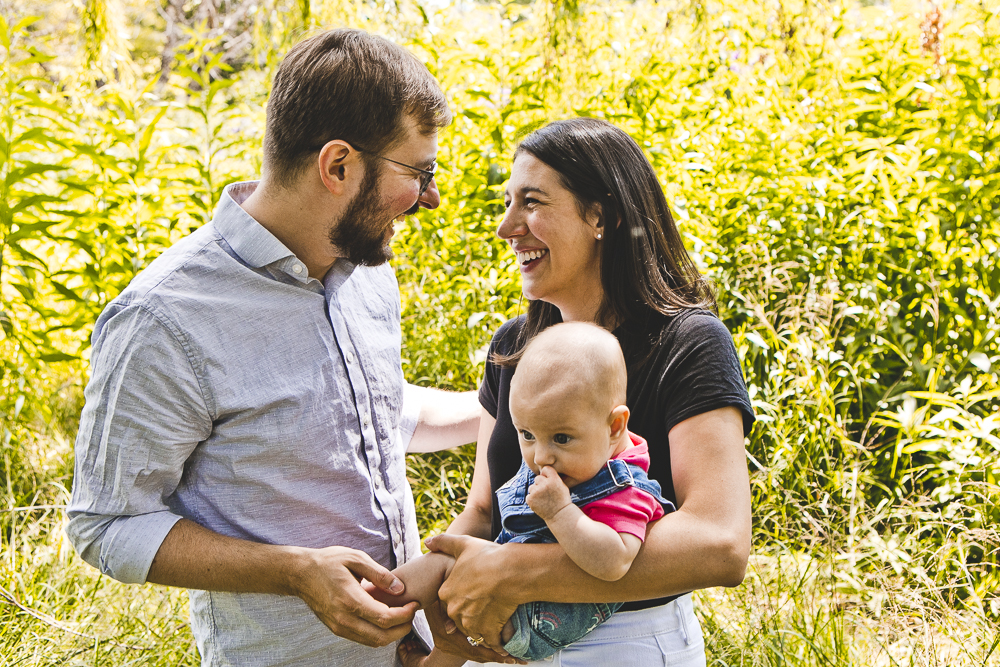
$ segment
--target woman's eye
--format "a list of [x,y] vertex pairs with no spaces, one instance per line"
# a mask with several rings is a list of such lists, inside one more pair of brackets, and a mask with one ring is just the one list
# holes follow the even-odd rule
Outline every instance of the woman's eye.
[[531,441],[535,439],[534,438],[533,434],[525,430],[522,430],[521,433],[522,438],[527,441]]
[[569,435],[559,433],[554,436],[553,440],[557,444],[563,445],[568,443],[571,439]]

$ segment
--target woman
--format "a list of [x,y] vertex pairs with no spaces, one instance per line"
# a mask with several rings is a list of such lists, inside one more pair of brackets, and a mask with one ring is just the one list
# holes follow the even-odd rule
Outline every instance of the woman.
[[[438,593],[455,632],[435,632],[447,651],[482,659],[483,653],[467,644],[501,648],[500,630],[518,604],[536,600],[560,602],[627,602],[620,612],[581,641],[559,652],[555,665],[705,664],[703,641],[688,593],[700,588],[741,583],[750,551],[750,495],[743,443],[754,419],[730,334],[713,314],[714,297],[683,247],[655,173],[636,143],[622,131],[603,121],[582,118],[553,123],[528,136],[517,149],[505,199],[507,210],[497,234],[512,245],[521,271],[524,293],[531,301],[526,315],[505,323],[492,340],[491,358],[516,356],[533,335],[558,321],[591,321],[613,331],[621,343],[628,366],[629,428],[650,444],[650,475],[679,510],[650,525],[645,543],[628,574],[617,582],[600,581],[577,568],[557,544],[492,544],[500,526],[494,492],[515,474],[520,464],[518,441],[508,410],[508,392],[513,369],[488,362],[479,398],[484,408],[472,487],[467,505],[445,534],[428,540],[429,548],[456,556],[456,565]],[[409,664],[416,663],[412,644],[400,649]]]

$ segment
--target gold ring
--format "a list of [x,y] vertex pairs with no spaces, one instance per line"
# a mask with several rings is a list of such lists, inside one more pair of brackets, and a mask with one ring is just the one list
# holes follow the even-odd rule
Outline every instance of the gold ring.
[[467,636],[467,642],[474,647],[479,647],[480,643],[484,641],[483,637],[476,639],[470,636]]

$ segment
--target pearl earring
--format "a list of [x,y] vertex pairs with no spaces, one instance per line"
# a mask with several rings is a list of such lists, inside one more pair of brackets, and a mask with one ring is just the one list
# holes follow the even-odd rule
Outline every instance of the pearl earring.
[[602,234],[598,233],[596,237],[598,241],[602,239]]

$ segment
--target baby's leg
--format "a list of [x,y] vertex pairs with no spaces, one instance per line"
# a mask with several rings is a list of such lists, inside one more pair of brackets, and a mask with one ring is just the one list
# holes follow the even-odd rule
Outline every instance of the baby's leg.
[[404,583],[405,591],[400,595],[392,595],[372,586],[368,586],[370,595],[389,606],[398,607],[414,600],[418,600],[424,609],[438,601],[438,590],[456,561],[449,555],[432,552],[421,556],[398,567],[392,572]]
[[[419,601],[422,608],[426,609],[438,601],[438,590],[456,562],[454,558],[445,554],[431,552],[408,562],[392,571],[404,583],[405,589],[403,594],[396,596],[387,593],[365,581],[365,588],[375,598],[389,606],[401,606],[413,600]],[[446,653],[435,647],[422,663],[423,667],[460,667],[466,660]],[[505,643],[513,633],[513,626],[509,619],[503,631]],[[407,649],[404,645],[405,653],[413,649],[414,644]]]
[[[423,610],[438,601],[438,590],[454,564],[454,558],[445,554],[431,552],[416,558],[393,570],[393,574],[403,581],[405,588],[404,594],[396,596],[387,593],[369,584],[364,586],[372,596],[389,606],[401,606],[413,600],[419,601]],[[465,663],[464,659],[444,653],[434,648],[422,664],[425,667],[459,667]],[[414,642],[413,646],[417,646],[417,639],[407,640]]]

